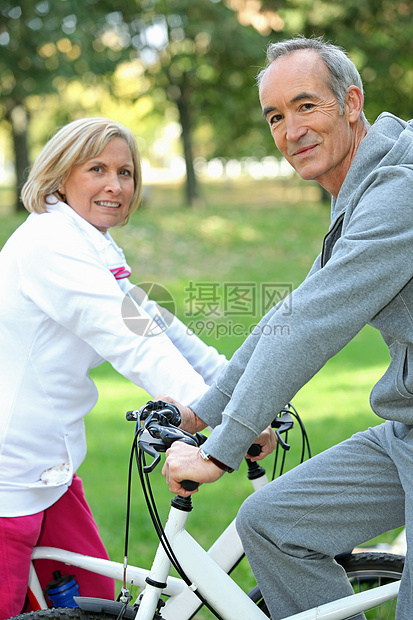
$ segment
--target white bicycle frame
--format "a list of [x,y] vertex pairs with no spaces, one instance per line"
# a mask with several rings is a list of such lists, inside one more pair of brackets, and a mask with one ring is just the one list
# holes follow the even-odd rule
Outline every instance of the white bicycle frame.
[[[243,548],[235,527],[235,519],[208,550],[204,550],[185,529],[188,513],[172,506],[165,527],[165,535],[179,563],[192,584],[188,587],[182,579],[169,576],[171,565],[163,546],[159,545],[150,571],[128,564],[126,572],[126,583],[140,588],[138,613],[135,620],[153,620],[161,594],[168,597],[160,613],[165,620],[189,620],[202,605],[193,590],[197,590],[220,615],[225,620],[238,620],[243,617],[252,620],[263,620],[267,617],[238,585],[227,574],[243,556]],[[290,616],[283,620],[342,620],[396,597],[400,583],[396,581]],[[105,560],[50,547],[39,547],[34,549],[32,559],[50,559],[81,568],[122,581],[124,576],[124,567],[122,563]],[[29,588],[43,610],[48,607],[32,564],[29,582]],[[82,609],[94,610],[95,599],[80,598],[79,603]],[[266,475],[251,482],[255,490],[268,483]],[[154,585],[167,583],[165,588]]]

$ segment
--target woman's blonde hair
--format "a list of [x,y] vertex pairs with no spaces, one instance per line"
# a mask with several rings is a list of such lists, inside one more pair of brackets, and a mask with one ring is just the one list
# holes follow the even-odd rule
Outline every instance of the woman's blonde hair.
[[118,123],[102,117],[92,117],[77,120],[70,123],[59,130],[46,144],[37,158],[31,170],[27,181],[23,187],[21,195],[23,204],[29,212],[44,213],[47,209],[46,197],[52,194],[57,198],[61,199],[58,189],[67,179],[73,167],[99,155],[111,139],[119,137],[126,141],[130,150],[134,167],[133,175],[134,183],[134,192],[129,206],[128,213],[123,223],[127,222],[131,214],[139,205],[142,189],[141,162],[136,139],[132,132]]

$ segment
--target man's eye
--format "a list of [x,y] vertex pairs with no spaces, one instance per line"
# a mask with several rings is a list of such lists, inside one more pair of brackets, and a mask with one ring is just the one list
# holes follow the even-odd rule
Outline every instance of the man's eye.
[[277,124],[281,119],[283,117],[280,115],[275,115],[271,117],[270,116],[269,123],[271,125]]
[[301,108],[305,111],[313,109],[315,107],[314,104],[310,103],[306,103],[302,105]]

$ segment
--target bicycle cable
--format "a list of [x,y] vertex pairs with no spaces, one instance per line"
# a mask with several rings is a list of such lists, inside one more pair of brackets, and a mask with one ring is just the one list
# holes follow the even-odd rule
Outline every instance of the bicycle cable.
[[[140,481],[148,511],[156,533],[159,540],[171,564],[186,584],[209,610],[218,620],[223,620],[221,616],[213,608],[197,589],[193,590],[192,583],[181,566],[165,534],[163,526],[156,504],[149,478],[149,474],[143,471],[146,465],[144,451],[139,448],[138,439],[143,430],[143,427],[139,427],[140,421],[138,417],[135,435],[133,441],[129,460],[127,494],[127,504],[125,530],[124,575],[124,585],[123,590],[127,591],[126,584],[126,572],[128,552],[130,523],[132,478],[133,463],[135,460],[137,467]],[[309,459],[311,457],[311,451],[308,436],[303,423],[297,411],[290,402],[283,411],[291,414],[297,421],[301,429],[302,441],[302,447],[300,463],[304,462],[306,451]],[[278,444],[275,453],[273,473],[274,480],[278,460],[279,448]],[[286,452],[284,449],[281,463],[279,476],[283,473],[285,464]],[[288,430],[285,435],[286,439],[288,438]]]
[[224,620],[219,614],[210,604],[197,589],[192,588],[192,582],[188,577],[179,562],[165,534],[161,519],[160,519],[149,478],[149,475],[142,470],[145,463],[145,457],[142,450],[138,450],[139,456],[138,467],[138,471],[148,510],[160,542],[168,558],[172,565],[186,584],[194,593],[199,599],[202,604],[206,606],[209,611],[219,620]]
[[312,457],[309,440],[304,424],[295,407],[290,402],[289,404],[290,413],[298,422],[301,430],[302,436],[302,448],[301,459],[300,463],[304,462],[305,456],[305,451],[307,450],[308,459]]
[[[126,570],[128,553],[130,522],[130,515],[133,461],[136,461],[139,476],[144,496],[148,511],[158,538],[171,564],[175,569],[188,587],[192,587],[192,583],[179,563],[168,540],[165,535],[162,523],[157,509],[148,474],[144,472],[145,462],[144,452],[138,448],[138,439],[143,429],[139,427],[135,434],[130,455],[128,473],[127,500],[127,506],[125,528],[124,575],[124,586],[126,589]],[[195,590],[191,589],[203,605],[205,605],[218,620],[224,620],[213,608],[197,589]],[[138,419],[137,427],[140,425]]]
[[[289,402],[288,405],[279,413],[288,413],[297,420],[300,427],[302,440],[302,447],[300,461],[300,465],[305,460],[307,452],[307,458],[311,458],[311,452],[309,440],[304,424],[295,407]],[[276,477],[276,474],[279,456],[280,445],[277,443],[274,456],[274,462],[271,480],[273,480],[277,477],[281,476],[284,472],[285,463],[287,454],[286,450],[283,451],[279,472]],[[288,442],[288,430],[285,434],[285,441]]]

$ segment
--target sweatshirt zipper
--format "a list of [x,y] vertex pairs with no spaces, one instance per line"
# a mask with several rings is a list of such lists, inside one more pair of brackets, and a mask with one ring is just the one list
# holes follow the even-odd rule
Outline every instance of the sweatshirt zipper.
[[342,233],[342,229],[345,212],[343,212],[336,220],[332,228],[328,232],[324,238],[323,242],[323,246],[321,258],[321,267],[324,267],[325,265],[331,257],[334,246],[337,241],[340,237]]

